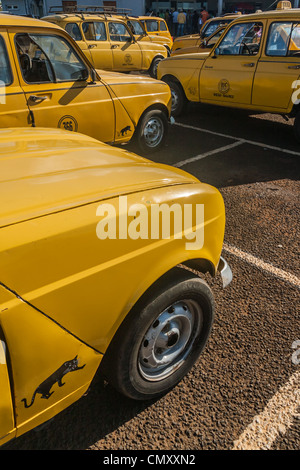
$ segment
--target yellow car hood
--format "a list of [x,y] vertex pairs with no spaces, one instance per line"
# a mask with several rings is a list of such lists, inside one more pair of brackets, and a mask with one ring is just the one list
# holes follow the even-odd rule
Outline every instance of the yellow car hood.
[[102,143],[84,135],[61,130],[49,129],[16,128],[0,130],[0,198],[1,202],[0,223],[1,227],[84,204],[138,191],[174,185],[198,182],[197,179],[179,169],[164,165],[156,164],[134,154]]
[[106,71],[101,69],[97,69],[96,71],[100,78],[108,85],[113,86],[111,85],[128,84],[132,84],[147,83],[153,85],[158,81],[145,75],[141,75],[131,74],[127,75],[123,73],[120,73],[112,71]]

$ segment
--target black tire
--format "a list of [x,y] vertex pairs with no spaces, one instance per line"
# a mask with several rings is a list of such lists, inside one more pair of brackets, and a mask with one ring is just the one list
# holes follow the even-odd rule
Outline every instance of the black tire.
[[298,111],[295,118],[293,128],[294,134],[298,142],[300,142],[300,112]]
[[168,82],[167,82],[171,90],[172,96],[172,105],[171,112],[172,116],[176,117],[184,113],[186,109],[188,102],[188,101],[182,88],[180,84],[174,81],[170,81]]
[[149,69],[148,68],[148,72],[151,78],[157,78],[157,68],[160,61],[163,60],[164,57],[160,56],[158,56],[154,58]]
[[138,303],[128,315],[121,326],[104,357],[101,364],[101,369],[108,381],[119,391],[127,397],[137,400],[143,400],[157,398],[173,388],[186,374],[195,363],[203,349],[211,332],[214,316],[214,298],[209,286],[200,278],[187,271],[181,269],[177,275],[167,279],[150,293],[147,298]]
[[168,132],[168,120],[165,113],[161,110],[157,110],[153,109],[153,110],[148,111],[141,117],[135,132],[134,137],[134,142],[143,153],[146,154],[152,153],[158,150],[165,145],[166,140]]

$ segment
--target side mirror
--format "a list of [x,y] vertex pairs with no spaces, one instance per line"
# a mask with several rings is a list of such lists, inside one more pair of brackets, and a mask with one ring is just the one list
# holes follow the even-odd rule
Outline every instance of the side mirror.
[[90,68],[90,74],[92,83],[95,83],[97,79],[96,71],[92,68],[91,70]]
[[204,39],[202,44],[204,48],[205,47],[207,46],[207,41],[205,40]]

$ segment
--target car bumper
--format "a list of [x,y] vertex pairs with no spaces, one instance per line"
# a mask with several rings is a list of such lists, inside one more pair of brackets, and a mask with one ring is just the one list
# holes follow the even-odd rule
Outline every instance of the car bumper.
[[224,288],[230,284],[232,280],[232,272],[230,267],[224,258],[221,257],[219,263],[218,267],[218,271],[220,274],[222,279],[223,285]]

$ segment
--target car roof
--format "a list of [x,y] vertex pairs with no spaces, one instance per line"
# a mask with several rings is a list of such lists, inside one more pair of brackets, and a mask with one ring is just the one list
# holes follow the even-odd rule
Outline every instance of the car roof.
[[[211,22],[217,20],[224,20],[234,18],[239,18],[246,15],[238,14],[228,14],[218,17],[209,18],[207,21],[207,22]],[[205,22],[204,24],[206,24]]]
[[153,16],[139,16],[138,18],[141,20],[158,20],[163,21],[165,22],[164,18]]
[[[18,26],[22,27],[27,26],[32,27],[45,27],[45,21],[33,18],[21,16],[1,13],[0,16],[0,21],[2,26]],[[58,26],[52,25],[53,26],[50,26],[55,28],[60,29]]]
[[118,17],[114,15],[110,15],[107,17],[106,15],[99,13],[95,14],[91,14],[83,12],[84,13],[65,13],[49,15],[42,18],[45,21],[49,20],[47,21],[53,20],[61,22],[82,22],[87,20],[96,19],[106,20],[107,19],[113,19],[114,21],[118,21],[124,23],[124,19],[120,17]]
[[[257,20],[258,18],[263,19],[273,18],[284,19],[290,18],[291,19],[300,18],[300,8],[297,9],[293,8],[294,9],[289,9],[279,10],[277,9],[263,12],[259,12],[251,14],[244,15],[239,17],[238,20]],[[235,22],[237,21],[236,19]]]

